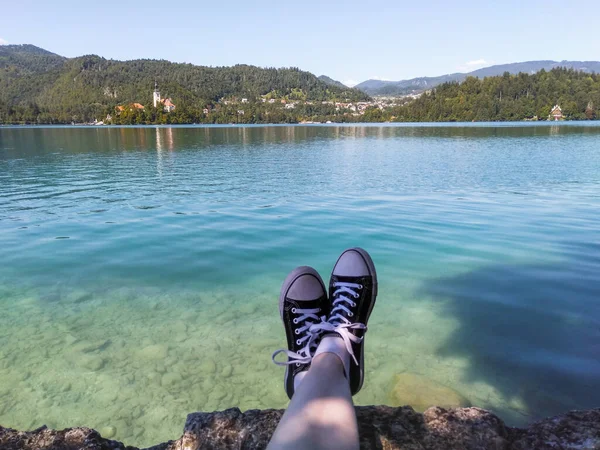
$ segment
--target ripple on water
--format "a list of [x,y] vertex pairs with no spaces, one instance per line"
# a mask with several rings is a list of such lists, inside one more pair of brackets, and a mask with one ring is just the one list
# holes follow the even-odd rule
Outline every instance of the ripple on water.
[[[0,424],[17,428],[91,426],[128,443],[143,446],[179,437],[188,412],[237,406],[242,409],[285,407],[288,400],[282,388],[283,370],[270,362],[272,352],[285,344],[277,309],[277,294],[285,274],[299,264],[311,264],[326,278],[340,250],[359,244],[373,253],[380,279],[380,298],[371,319],[366,342],[366,384],[355,400],[358,404],[387,403],[398,379],[411,386],[436,386],[436,393],[495,410],[512,425],[571,409],[595,406],[600,402],[599,334],[600,254],[598,221],[600,148],[596,145],[600,127],[559,127],[551,133],[544,127],[321,127],[92,129],[0,129],[0,199],[0,420]],[[54,240],[71,239],[67,246]]]

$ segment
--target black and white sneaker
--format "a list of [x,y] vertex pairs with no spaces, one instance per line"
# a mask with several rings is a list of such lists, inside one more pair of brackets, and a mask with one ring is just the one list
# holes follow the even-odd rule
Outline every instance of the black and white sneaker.
[[367,328],[367,323],[375,304],[377,293],[377,278],[374,264],[368,252],[360,248],[353,248],[344,251],[338,259],[333,269],[329,286],[330,311],[327,321],[313,326],[310,331],[314,334],[324,333],[323,338],[328,335],[338,335],[343,341],[345,347],[353,361],[349,361],[345,369],[352,395],[358,393],[363,385],[364,377],[364,341]]
[[[327,292],[321,277],[315,269],[305,266],[294,269],[286,278],[281,289],[279,301],[280,314],[285,328],[288,348],[278,350],[272,354],[272,358],[275,364],[287,366],[284,381],[284,385],[287,395],[291,399],[294,393],[294,380],[297,375],[309,369],[317,345],[318,333],[311,333],[310,328],[323,320],[321,316],[326,316],[328,312],[326,308],[328,304]],[[274,359],[279,353],[285,353],[289,359],[285,362],[279,362]]]

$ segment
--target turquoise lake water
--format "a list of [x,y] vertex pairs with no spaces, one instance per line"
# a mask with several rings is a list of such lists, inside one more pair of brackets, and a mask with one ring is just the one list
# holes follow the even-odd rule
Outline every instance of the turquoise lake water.
[[512,425],[521,425],[545,416],[600,405],[600,123],[450,125],[82,128],[0,128],[0,425],[22,429],[84,425],[103,430],[132,445],[150,445],[180,436],[187,413],[228,408],[279,408],[287,406],[282,369],[270,363],[271,352],[286,344],[277,306],[280,283],[296,265],[313,265],[326,280],[339,252],[356,244],[370,250],[379,272],[380,292],[366,338],[366,385],[355,399],[358,404],[388,403],[395,373],[410,372],[459,392],[474,405],[493,410]]

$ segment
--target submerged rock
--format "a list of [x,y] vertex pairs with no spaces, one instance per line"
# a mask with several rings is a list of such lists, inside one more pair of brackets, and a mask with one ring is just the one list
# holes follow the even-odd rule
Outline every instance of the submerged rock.
[[168,387],[176,384],[182,381],[182,378],[180,374],[176,372],[167,372],[162,376],[161,383],[163,387]]
[[138,352],[138,356],[143,359],[150,360],[163,360],[168,357],[169,350],[169,346],[162,344],[152,344],[143,348]]
[[72,345],[71,350],[72,352],[87,353],[91,353],[100,351],[105,349],[110,345],[111,341],[107,339],[102,339],[94,341],[79,341]]
[[445,408],[450,408],[470,406],[470,402],[466,398],[456,391],[448,387],[438,383],[426,377],[416,374],[408,372],[404,372],[395,376],[392,390],[389,395],[388,401],[391,406],[409,405],[417,411],[422,412],[433,405]]
[[97,371],[103,368],[106,362],[104,358],[97,356],[88,356],[86,355],[78,359],[78,362],[81,367],[87,369],[91,371]]
[[68,293],[67,295],[63,296],[64,300],[69,303],[81,303],[89,300],[93,298],[92,294],[90,292],[82,290],[75,290]]
[[100,431],[101,435],[105,438],[109,438],[109,439],[115,436],[117,431],[115,426],[104,426]]
[[233,371],[233,369],[231,365],[228,365],[224,366],[221,372],[221,377],[225,378],[229,378],[231,375]]
[[199,368],[199,372],[208,375],[213,374],[216,370],[216,366],[215,362],[211,359],[206,359],[200,364]]

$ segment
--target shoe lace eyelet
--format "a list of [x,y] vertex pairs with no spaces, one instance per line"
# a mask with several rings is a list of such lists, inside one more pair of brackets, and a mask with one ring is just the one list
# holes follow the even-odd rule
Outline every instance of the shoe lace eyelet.
[[299,363],[294,364],[297,366],[295,367],[300,367],[301,364]]
[[299,329],[295,329],[295,334],[298,335],[300,334]]
[[349,317],[353,317],[354,314],[351,312],[349,313]]
[[295,314],[296,312],[296,308],[292,308],[291,311],[291,312]]
[[301,344],[300,340],[297,340],[296,343],[297,345],[301,345]]
[[359,284],[358,287],[358,289],[363,289],[363,285],[361,284]]
[[294,324],[298,324],[298,319],[294,318],[293,321]]
[[359,294],[357,292],[355,295],[354,293],[354,298],[359,298]]

